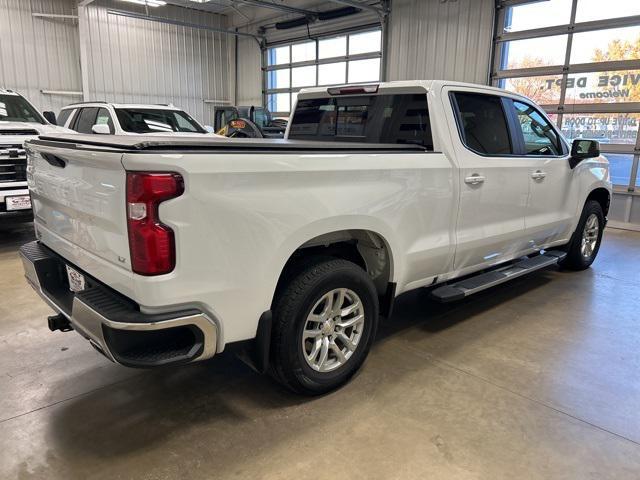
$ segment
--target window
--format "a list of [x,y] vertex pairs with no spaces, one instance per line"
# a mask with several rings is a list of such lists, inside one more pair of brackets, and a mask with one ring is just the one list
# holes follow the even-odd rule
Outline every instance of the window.
[[188,115],[184,112],[176,110],[172,110],[136,108],[117,108],[115,111],[121,126],[124,131],[135,133],[189,132],[198,133],[206,133],[206,131],[201,127]]
[[[640,35],[640,0],[563,0],[527,1],[517,0],[496,10],[498,29],[494,51],[492,80],[494,85],[522,94],[532,99],[542,107],[567,139],[590,138],[599,140],[601,151],[609,158],[613,183],[622,190],[637,190],[632,173],[640,162],[638,130],[640,126]],[[532,143],[544,142],[543,138],[534,142],[535,128],[529,132],[528,147],[535,147]],[[528,128],[534,126],[532,119]]]
[[531,106],[514,100],[513,104],[517,115],[524,140],[525,151],[527,155],[561,155],[562,149],[559,138],[557,134],[549,122],[535,109]]
[[115,131],[113,123],[111,116],[108,111],[104,108],[100,108],[97,114],[95,122],[96,125],[105,124],[109,126],[109,132],[114,135]]
[[76,119],[74,130],[80,133],[91,134],[93,133],[92,128],[94,124],[97,116],[98,108],[96,107],[86,107],[81,109],[81,110],[77,116],[77,121]]
[[335,36],[320,37],[316,39],[268,48],[265,57],[266,62],[265,75],[266,91],[264,95],[265,103],[271,112],[279,116],[288,116],[299,90],[308,87],[337,85],[351,83],[365,83],[381,81],[382,34],[380,29],[376,29]]
[[46,123],[44,119],[34,107],[30,105],[28,101],[22,97],[16,94],[2,94],[0,97],[0,121],[29,122],[44,124]]
[[395,143],[424,145],[428,150],[433,150],[433,144],[426,94],[402,94],[400,95],[343,96],[318,99],[300,100],[293,116],[288,138],[330,141],[348,141],[372,143]]
[[65,124],[72,113],[73,112],[77,109],[73,109],[69,108],[70,109],[63,109],[58,116],[57,121],[57,125],[61,126],[65,126]]
[[458,112],[457,119],[465,144],[469,149],[484,155],[504,155],[513,153],[505,115],[500,97],[490,95],[456,92],[454,96]]

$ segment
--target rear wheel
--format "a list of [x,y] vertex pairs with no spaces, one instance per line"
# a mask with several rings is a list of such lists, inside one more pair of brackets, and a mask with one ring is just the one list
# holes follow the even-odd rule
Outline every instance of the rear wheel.
[[605,223],[604,215],[600,203],[591,199],[586,203],[577,227],[571,241],[567,247],[567,255],[560,265],[573,270],[583,270],[589,267],[595,259],[599,250]]
[[274,305],[273,342],[272,346],[273,374],[278,381],[296,392],[311,395],[321,394],[337,388],[348,381],[364,362],[376,333],[378,320],[378,301],[375,288],[369,276],[357,264],[341,259],[319,259],[305,267],[281,288]]

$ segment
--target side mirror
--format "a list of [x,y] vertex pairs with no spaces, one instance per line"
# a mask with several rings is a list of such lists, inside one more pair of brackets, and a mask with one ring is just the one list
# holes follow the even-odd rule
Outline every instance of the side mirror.
[[575,139],[572,144],[571,152],[569,160],[570,166],[573,169],[583,160],[590,158],[594,158],[600,156],[600,149],[599,142],[595,140],[583,139]]
[[109,125],[105,124],[96,124],[92,126],[92,132],[96,134],[99,134],[108,135],[111,133],[110,130]]
[[52,111],[44,111],[43,114],[44,118],[50,123],[54,125],[57,125],[57,121],[55,113]]
[[205,125],[204,128],[208,133],[214,133],[215,131],[213,127],[209,125]]

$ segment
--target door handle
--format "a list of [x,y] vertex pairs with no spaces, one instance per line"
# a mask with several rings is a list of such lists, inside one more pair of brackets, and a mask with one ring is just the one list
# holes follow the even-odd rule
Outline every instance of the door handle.
[[481,184],[485,182],[485,177],[476,173],[475,173],[470,176],[466,177],[464,180],[466,184],[475,185]]
[[538,170],[531,174],[531,178],[535,180],[541,180],[545,178],[547,174],[546,173],[546,172],[539,170]]

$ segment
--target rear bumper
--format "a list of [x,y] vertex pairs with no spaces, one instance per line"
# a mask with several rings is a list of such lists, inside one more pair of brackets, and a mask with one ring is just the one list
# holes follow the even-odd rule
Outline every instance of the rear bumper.
[[187,363],[212,357],[216,353],[217,331],[215,323],[200,310],[189,309],[159,314],[147,314],[140,312],[139,305],[86,274],[86,289],[76,294],[69,289],[65,266],[68,262],[40,243],[36,241],[21,246],[20,253],[26,277],[30,284],[53,309],[65,316],[76,331],[91,342],[94,347],[112,361],[131,367],[151,367],[179,363]]

